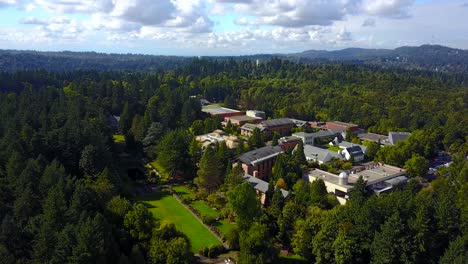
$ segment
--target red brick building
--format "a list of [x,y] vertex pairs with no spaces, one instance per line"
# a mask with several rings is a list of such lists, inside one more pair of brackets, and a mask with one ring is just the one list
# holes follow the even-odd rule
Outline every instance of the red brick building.
[[335,131],[340,130],[345,131],[349,129],[350,130],[354,132],[360,131],[359,130],[359,126],[355,124],[348,123],[337,121],[333,121],[329,122],[326,122],[325,127],[327,129]]
[[238,116],[234,116],[226,117],[225,116],[224,121],[226,124],[230,121],[233,126],[241,126],[247,123],[256,124],[257,124],[261,123],[263,119],[258,117],[253,117],[245,115],[240,115]]
[[245,112],[233,109],[222,107],[210,105],[206,106],[203,106],[202,108],[202,112],[204,112],[212,116],[216,116],[223,120],[227,117],[236,116],[240,116],[245,114]]
[[264,180],[268,180],[269,176],[271,176],[272,168],[276,159],[279,154],[284,153],[283,149],[279,146],[267,146],[258,149],[247,152],[239,156],[237,159],[240,162],[243,169],[246,174],[251,175],[257,178]]

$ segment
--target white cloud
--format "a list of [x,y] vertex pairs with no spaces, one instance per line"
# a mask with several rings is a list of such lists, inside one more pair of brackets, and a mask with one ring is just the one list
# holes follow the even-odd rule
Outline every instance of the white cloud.
[[31,1],[37,6],[39,6],[54,12],[63,13],[83,13],[106,12],[110,12],[114,7],[114,0],[35,0]]
[[111,13],[112,15],[128,21],[139,23],[143,25],[159,25],[163,23],[172,18],[174,13],[176,9],[172,1],[168,0],[134,0],[130,1],[122,0],[115,0],[115,7]]
[[408,8],[414,4],[414,0],[364,0],[361,5],[361,8],[363,12],[370,15],[374,15],[378,16],[396,18],[407,18],[409,15]]
[[20,1],[18,0],[0,0],[0,8],[10,6],[16,5],[20,3]]
[[375,27],[376,23],[376,20],[373,18],[369,18],[365,20],[364,20],[362,24],[363,27]]
[[272,0],[268,1],[258,0],[251,0],[253,1],[239,3],[235,4],[234,9],[238,13],[251,15],[257,17],[256,23],[260,24],[281,26],[286,27],[301,27],[309,25],[329,25],[333,23],[333,21],[344,19],[347,2],[339,0],[321,1],[315,0],[311,1],[303,0],[291,0],[287,1],[281,0]]

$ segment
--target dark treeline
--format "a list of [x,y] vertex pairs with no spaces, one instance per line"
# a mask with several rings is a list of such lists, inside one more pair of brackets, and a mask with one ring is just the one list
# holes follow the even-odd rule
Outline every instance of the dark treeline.
[[[137,158],[148,156],[155,158],[172,174],[192,181],[201,158],[200,151],[194,142],[193,135],[213,130],[219,126],[219,120],[204,119],[197,96],[238,108],[264,110],[271,117],[292,117],[310,120],[337,120],[354,122],[372,131],[385,133],[391,130],[418,130],[411,141],[376,155],[390,163],[401,165],[415,153],[430,159],[440,150],[449,150],[455,153],[455,163],[436,181],[421,192],[418,184],[412,184],[406,190],[382,197],[369,197],[364,190],[353,195],[348,206],[337,206],[319,183],[307,187],[300,181],[286,177],[286,184],[295,192],[284,202],[276,192],[269,194],[270,209],[262,210],[255,199],[236,199],[236,197],[252,197],[252,190],[231,177],[228,195],[229,209],[237,218],[239,236],[236,247],[241,249],[241,263],[256,263],[275,262],[276,245],[291,249],[308,260],[323,263],[462,263],[467,244],[467,163],[467,91],[466,80],[451,75],[379,70],[349,65],[315,66],[297,64],[275,59],[257,66],[251,61],[220,61],[198,60],[180,69],[147,73],[130,73],[79,71],[57,73],[34,71],[0,74],[0,260],[6,263],[190,263],[188,239],[171,225],[152,223],[151,216],[140,206],[132,206],[133,193],[127,188],[131,181],[122,169],[112,136],[116,129],[126,138],[126,152]],[[224,154],[220,146],[217,152],[223,172],[230,173],[226,161],[237,153]],[[118,128],[110,128],[110,119],[113,115],[120,116]],[[295,163],[284,156],[285,167],[298,168]],[[216,186],[200,184],[212,192],[221,182]],[[199,177],[209,173],[198,173]]]

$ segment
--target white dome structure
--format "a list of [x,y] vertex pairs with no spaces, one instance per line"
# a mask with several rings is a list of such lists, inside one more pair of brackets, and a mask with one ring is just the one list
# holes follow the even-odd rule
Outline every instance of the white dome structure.
[[348,178],[349,176],[348,172],[344,171],[339,174],[339,178]]
[[342,185],[347,185],[348,183],[349,173],[345,171],[341,172],[338,176],[339,180],[339,184]]

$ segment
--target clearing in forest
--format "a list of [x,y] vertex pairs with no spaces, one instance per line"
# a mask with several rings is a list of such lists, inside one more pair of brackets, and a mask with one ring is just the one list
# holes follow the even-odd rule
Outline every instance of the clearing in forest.
[[221,245],[220,241],[202,224],[178,201],[168,192],[157,192],[143,196],[141,200],[147,205],[149,210],[157,220],[166,220],[174,223],[178,230],[187,235],[192,245],[192,251],[197,253],[200,248],[205,246],[216,245]]

